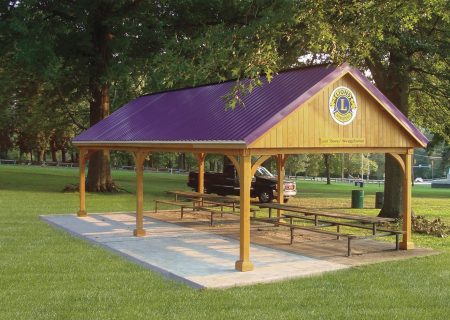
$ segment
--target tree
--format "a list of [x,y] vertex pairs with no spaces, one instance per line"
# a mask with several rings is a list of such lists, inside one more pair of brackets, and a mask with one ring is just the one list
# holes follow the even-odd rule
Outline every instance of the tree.
[[330,158],[333,156],[330,154],[323,154],[323,158],[325,169],[325,173],[327,181],[327,184],[330,185],[331,183],[331,179],[330,162]]
[[[150,45],[142,35],[143,30],[147,28],[154,30],[155,26],[148,7],[142,7],[142,1],[79,1],[75,3],[69,3],[57,1],[38,1],[33,7],[44,15],[54,28],[55,43],[53,49],[64,64],[62,72],[73,70],[77,79],[82,81],[74,86],[82,91],[89,102],[89,126],[92,126],[109,115],[110,111],[110,91],[112,82],[119,80],[122,75],[134,71],[128,63],[130,59],[135,59],[134,63],[139,64],[143,53]],[[115,187],[111,176],[109,151],[98,151],[90,157],[86,189],[90,191],[113,191]],[[139,17],[141,9],[148,14],[147,19],[134,19]],[[136,38],[140,36],[143,45],[138,50],[139,44]],[[157,44],[157,36],[153,40]]]
[[318,154],[310,154],[308,155],[307,156],[307,163],[305,173],[305,175],[314,177],[318,176],[321,170],[322,159],[322,156]]
[[[219,44],[226,44],[220,56],[227,56],[229,67],[237,56],[243,62],[233,69],[232,76],[239,78],[247,76],[255,80],[244,87],[239,82],[231,95],[234,100],[230,104],[231,108],[239,105],[239,96],[259,84],[256,78],[265,72],[269,77],[279,69],[300,64],[299,57],[305,55],[304,63],[348,61],[361,69],[370,71],[373,80],[377,86],[404,114],[415,122],[443,135],[448,142],[450,138],[450,113],[448,104],[449,94],[448,58],[449,54],[449,2],[444,0],[384,1],[345,2],[334,0],[315,2],[302,2],[274,1],[270,9],[261,11],[261,17],[243,28],[236,27],[232,36],[226,38]],[[386,154],[386,165],[385,201],[380,216],[401,217],[402,172],[394,158]],[[216,39],[223,29],[211,30],[203,39],[206,49],[220,45],[210,39]]]
[[[237,2],[225,1],[194,1],[190,2],[176,1],[155,2],[138,0],[102,1],[81,0],[75,2],[53,1],[26,0],[5,2],[0,12],[9,34],[5,47],[12,48],[11,53],[17,65],[23,65],[43,83],[50,83],[58,93],[69,101],[64,101],[64,105],[82,105],[82,109],[89,108],[89,127],[108,116],[111,108],[111,103],[119,105],[120,99],[114,100],[113,88],[121,88],[117,91],[133,92],[132,96],[148,91],[153,91],[174,86],[162,66],[170,65],[171,73],[175,74],[179,85],[192,85],[197,83],[191,75],[195,74],[203,81],[215,81],[218,75],[223,80],[221,73],[203,73],[196,69],[182,70],[185,65],[181,55],[172,50],[175,44],[195,43],[194,50],[185,52],[187,61],[195,60],[203,43],[192,40],[199,34],[206,34],[205,30],[217,26],[246,25],[260,6],[252,1]],[[109,152],[98,152],[90,157],[87,181],[87,191],[109,191],[114,189],[114,184],[111,178]],[[74,122],[81,130],[88,126],[72,114]],[[184,77],[186,71],[190,73],[189,80]],[[263,1],[262,5],[267,6],[271,1]],[[214,66],[221,65],[219,60]],[[41,37],[45,34],[45,40]]]
[[[446,113],[447,125],[450,121],[450,113],[448,107],[448,99],[449,79],[444,70],[448,67],[448,1],[410,1],[406,3],[401,1],[390,1],[374,4],[365,4],[357,9],[357,14],[362,14],[353,27],[357,32],[351,37],[350,47],[362,46],[366,52],[360,55],[360,65],[369,69],[377,86],[406,116],[415,120],[420,124],[428,124],[431,128],[436,126],[431,124],[439,122],[430,113],[430,109],[440,110],[437,114]],[[401,202],[402,172],[395,159],[386,154],[385,175],[385,201],[379,216],[400,217],[402,210]],[[355,15],[343,12],[338,21],[343,22],[336,24],[336,30],[344,27],[342,23]],[[412,111],[410,106],[412,100],[421,101],[423,105],[412,104],[416,107]],[[350,31],[341,36],[347,36],[355,31]]]
[[287,158],[285,166],[285,170],[287,171],[289,175],[297,175],[297,173],[301,172],[305,172],[307,164],[307,155],[303,154],[300,154],[296,155],[291,155]]

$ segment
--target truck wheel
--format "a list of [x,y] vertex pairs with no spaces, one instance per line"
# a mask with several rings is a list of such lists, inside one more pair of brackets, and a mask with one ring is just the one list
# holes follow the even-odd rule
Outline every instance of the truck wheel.
[[267,203],[272,201],[273,199],[273,192],[270,190],[263,190],[258,194],[259,202],[262,203]]

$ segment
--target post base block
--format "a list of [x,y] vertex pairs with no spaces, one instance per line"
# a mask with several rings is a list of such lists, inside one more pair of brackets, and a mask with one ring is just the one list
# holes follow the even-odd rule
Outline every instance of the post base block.
[[414,243],[410,241],[406,242],[400,242],[400,249],[403,250],[407,250],[414,249],[415,247]]
[[248,261],[237,260],[235,264],[235,269],[238,271],[244,272],[251,271],[254,269],[252,262]]
[[139,237],[146,236],[146,230],[144,229],[134,229],[133,234],[134,236]]
[[77,212],[77,216],[80,217],[86,217],[87,215],[87,211],[85,210],[80,210]]

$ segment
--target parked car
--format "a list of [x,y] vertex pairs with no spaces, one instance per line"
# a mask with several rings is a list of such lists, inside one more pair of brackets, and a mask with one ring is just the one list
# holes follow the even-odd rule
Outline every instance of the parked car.
[[419,177],[418,177],[413,181],[418,182],[423,182],[423,178]]
[[[205,193],[213,193],[224,196],[227,195],[240,195],[239,178],[233,165],[227,165],[224,169],[223,173],[219,173],[205,172],[204,179]],[[277,178],[264,167],[259,167],[252,179],[251,188],[251,197],[258,197],[260,203],[265,203],[270,202],[277,197]],[[294,181],[286,180],[284,182],[284,201],[287,202],[292,197],[296,195],[296,184]],[[198,186],[198,172],[190,172],[187,185],[197,191]]]

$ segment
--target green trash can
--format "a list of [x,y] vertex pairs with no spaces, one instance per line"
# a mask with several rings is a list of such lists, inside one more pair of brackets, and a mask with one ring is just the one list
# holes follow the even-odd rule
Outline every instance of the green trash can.
[[384,192],[376,192],[375,203],[375,207],[376,209],[380,209],[383,208],[384,200]]
[[352,190],[352,208],[358,208],[362,209],[364,206],[364,190]]

